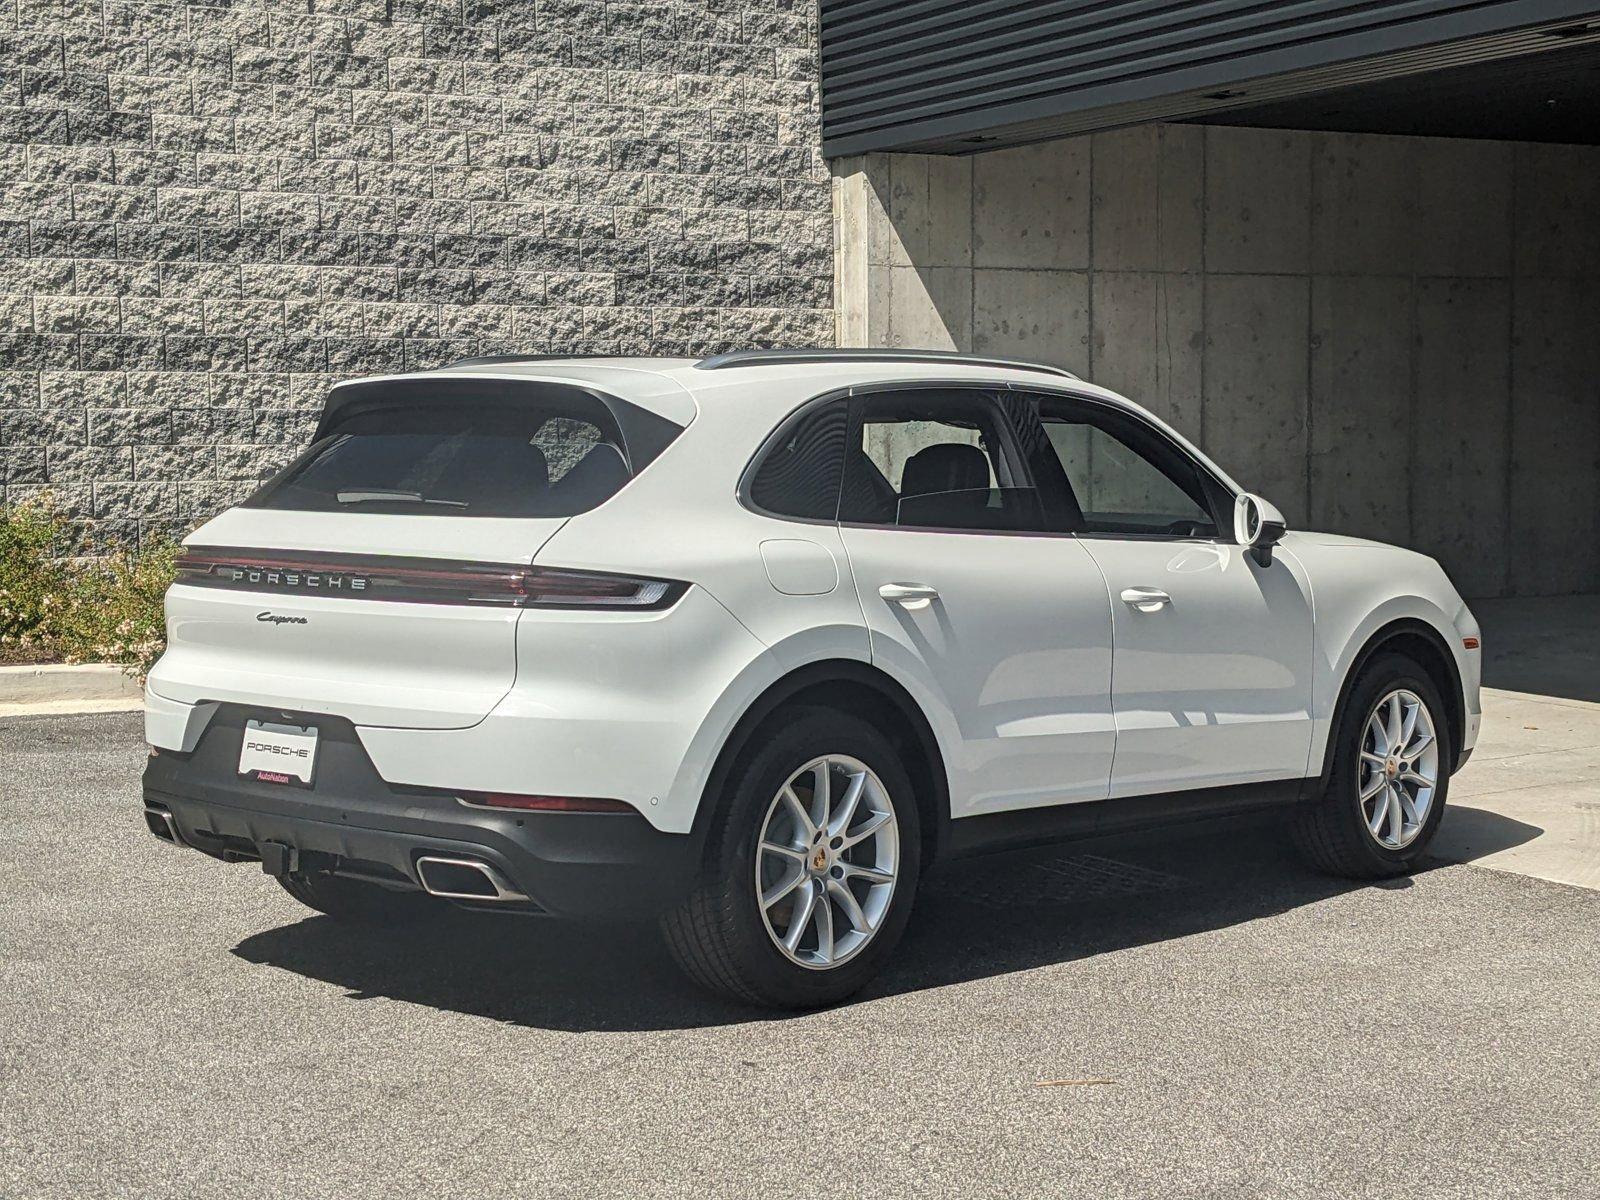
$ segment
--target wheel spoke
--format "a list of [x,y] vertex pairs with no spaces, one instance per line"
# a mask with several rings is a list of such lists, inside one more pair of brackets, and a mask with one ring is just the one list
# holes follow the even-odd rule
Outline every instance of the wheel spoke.
[[1421,754],[1434,740],[1433,734],[1424,731],[1417,735],[1405,747],[1401,753],[1405,759],[1412,760]]
[[866,787],[867,776],[865,771],[852,775],[846,791],[834,813],[828,821],[827,832],[830,838],[842,835],[847,831],[854,817]]
[[861,878],[875,884],[891,883],[894,879],[894,874],[877,868],[845,863],[841,865],[845,873],[845,878]]
[[1393,693],[1388,700],[1385,730],[1388,751],[1392,752],[1402,744],[1401,736],[1402,720],[1402,705],[1399,693]]
[[811,810],[812,829],[819,830],[826,827],[831,806],[831,763],[824,759],[813,771],[814,788]]
[[792,953],[796,950],[812,920],[816,910],[817,889],[809,883],[796,899],[794,910],[791,915],[790,923],[783,940],[785,947]]
[[856,845],[874,835],[888,824],[892,818],[889,813],[876,813],[853,832],[843,836],[841,849],[847,849]]
[[1368,735],[1375,748],[1377,756],[1381,762],[1391,750],[1387,730],[1379,713],[1375,713],[1369,722]]
[[1397,786],[1396,791],[1399,799],[1403,820],[1408,821],[1414,825],[1419,823],[1418,812],[1413,797],[1402,787]]
[[1391,794],[1388,810],[1389,821],[1388,836],[1390,841],[1397,844],[1401,842],[1403,830],[1403,812],[1400,800],[1401,788],[1390,788]]
[[803,868],[797,868],[793,873],[763,893],[761,902],[764,909],[769,909],[790,894],[807,879],[807,874]]
[[817,832],[817,827],[806,808],[790,785],[783,788],[782,797],[785,806],[794,818],[797,830],[808,844]]
[[807,858],[806,849],[767,841],[761,844],[761,850],[766,853],[774,854],[803,864]]
[[1375,796],[1386,786],[1387,780],[1382,772],[1377,772],[1373,778],[1360,792],[1360,799],[1364,802],[1370,800]]
[[1414,770],[1407,770],[1398,777],[1401,782],[1412,784],[1420,788],[1431,788],[1435,786],[1434,781]]
[[844,914],[852,929],[863,934],[870,933],[872,928],[855,896],[844,882],[836,880],[830,880],[827,885],[828,892]]
[[1381,769],[1387,762],[1385,755],[1364,750],[1361,753],[1361,760],[1367,763],[1376,766]]
[[831,962],[834,956],[835,944],[833,912],[832,904],[825,892],[817,899],[815,909],[817,932],[817,954],[823,962]]
[[1374,837],[1380,837],[1382,829],[1387,819],[1390,802],[1390,790],[1386,783],[1373,806],[1373,810],[1367,821],[1369,829]]
[[1420,703],[1414,703],[1404,714],[1401,732],[1397,745],[1403,747],[1410,743],[1414,735],[1422,715],[1422,707]]

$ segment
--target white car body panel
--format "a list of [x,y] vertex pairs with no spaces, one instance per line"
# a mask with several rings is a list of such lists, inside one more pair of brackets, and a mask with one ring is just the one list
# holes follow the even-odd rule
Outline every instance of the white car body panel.
[[[1440,568],[1422,555],[1354,540],[1291,532],[1264,570],[1229,542],[1111,543],[1073,536],[1018,537],[854,529],[751,512],[737,501],[738,481],[770,430],[808,399],[854,386],[899,380],[1069,391],[1126,407],[1166,432],[1234,491],[1239,485],[1169,428],[1112,392],[1019,369],[972,363],[830,362],[700,371],[687,361],[620,360],[451,370],[449,374],[588,383],[687,426],[671,447],[604,505],[575,517],[537,520],[231,509],[190,536],[189,545],[392,555],[610,571],[683,580],[693,585],[671,610],[638,613],[507,610],[174,587],[168,598],[170,648],[149,678],[146,729],[152,745],[189,750],[218,701],[347,717],[382,777],[393,784],[623,799],[664,832],[690,830],[715,761],[739,720],[762,693],[799,667],[836,660],[871,666],[898,682],[925,714],[946,765],[952,817],[1161,791],[1318,774],[1339,690],[1365,640],[1393,619],[1423,620],[1443,637],[1462,675],[1469,747],[1477,733],[1478,656],[1461,645],[1477,628]],[[943,628],[939,610],[907,610],[878,597],[882,582],[928,582],[982,628]],[[1116,593],[1137,583],[1165,587],[1181,624],[1137,621]],[[316,617],[316,625],[257,623],[266,612]]]
[[[848,527],[843,534],[872,638],[872,662],[903,682],[938,731],[943,729],[952,816],[1106,798],[1116,736],[1111,709],[1112,631],[1104,585],[1082,544],[1074,538]],[[903,603],[880,596],[879,587],[900,583],[927,585],[938,591],[937,601]]]
[[516,635],[519,613],[515,609],[380,602],[325,596],[289,596],[174,585],[167,597],[168,650],[147,678],[147,691],[177,703],[238,702],[280,710],[326,712],[361,725],[456,729],[476,724],[509,692],[517,674]]
[[[171,702],[236,702],[331,713],[361,725],[462,729],[481,720],[510,689],[516,675],[516,610],[371,601],[349,596],[230,591],[175,585],[166,598],[168,650],[150,673],[146,690]],[[282,550],[527,564],[565,519],[423,517],[230,508],[186,538],[186,545],[241,549],[241,563],[254,551]]]
[[1465,720],[1460,751],[1474,748],[1481,723],[1481,652],[1464,649],[1464,638],[1479,636],[1478,624],[1438,564],[1424,555],[1380,543],[1313,532],[1289,532],[1279,550],[1299,562],[1311,582],[1315,621],[1313,731],[1307,775],[1319,773],[1340,694],[1357,656],[1377,632],[1397,621],[1420,621],[1437,632],[1451,654],[1461,681]]
[[[1116,650],[1113,703],[1116,719],[1116,757],[1111,790],[1112,797],[1291,778],[1302,773],[1312,734],[1312,619],[1309,590],[1297,565],[1283,558],[1261,568],[1242,547],[1215,541],[1122,539],[1098,536],[1081,540],[1104,576],[1111,601]],[[1148,588],[1171,597],[1152,611],[1141,611],[1121,595]]]
[[704,589],[692,588],[672,610],[635,614],[525,611],[517,630],[518,683],[483,720],[464,730],[424,730],[359,726],[357,733],[383,779],[415,786],[617,799],[635,806],[658,830],[685,834],[692,826],[704,780],[720,747],[699,737],[708,722],[731,729],[739,714],[782,670],[768,652]]

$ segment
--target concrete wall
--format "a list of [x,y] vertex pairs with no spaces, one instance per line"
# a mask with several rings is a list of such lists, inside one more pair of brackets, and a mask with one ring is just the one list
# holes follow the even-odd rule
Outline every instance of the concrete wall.
[[123,536],[193,527],[298,448],[331,380],[494,351],[696,352],[754,344],[816,344],[833,338],[827,172],[817,151],[816,18],[812,0],[298,0],[134,0],[18,0],[4,5],[0,74],[0,499],[18,500],[48,485],[73,513]]
[[1179,126],[1144,127],[966,158],[880,155],[834,163],[840,344],[949,348],[1051,361],[1140,401],[1188,433],[1243,483],[1278,502],[1294,524],[1397,541],[1439,557],[1469,596],[1600,591],[1600,148]]

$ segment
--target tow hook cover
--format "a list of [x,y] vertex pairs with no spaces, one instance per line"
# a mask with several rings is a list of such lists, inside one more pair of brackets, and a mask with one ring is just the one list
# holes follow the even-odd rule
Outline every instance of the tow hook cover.
[[279,842],[266,841],[258,844],[257,849],[260,856],[263,870],[268,875],[281,878],[298,870],[298,852],[296,848]]

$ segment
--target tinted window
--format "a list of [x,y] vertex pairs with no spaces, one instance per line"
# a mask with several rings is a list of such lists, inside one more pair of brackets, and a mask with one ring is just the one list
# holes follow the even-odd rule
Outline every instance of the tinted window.
[[1008,440],[1007,421],[996,401],[985,393],[915,391],[862,398],[849,443],[839,519],[856,523],[1004,532],[1041,529],[1042,518],[1037,493],[1016,464],[1014,447]]
[[364,410],[336,423],[299,458],[246,502],[250,506],[280,509],[459,516],[518,517],[563,516],[586,511],[607,500],[632,476],[614,429],[606,429],[603,416],[590,417],[537,403],[513,405],[418,405]]
[[750,501],[761,510],[782,516],[831,521],[836,517],[848,421],[848,404],[842,400],[806,410],[780,428],[776,441],[770,446],[750,480]]
[[1120,413],[1091,406],[1046,401],[1044,426],[1082,514],[1084,532],[1108,534],[1191,536],[1216,536],[1216,527],[1199,470],[1188,456],[1149,425]]

